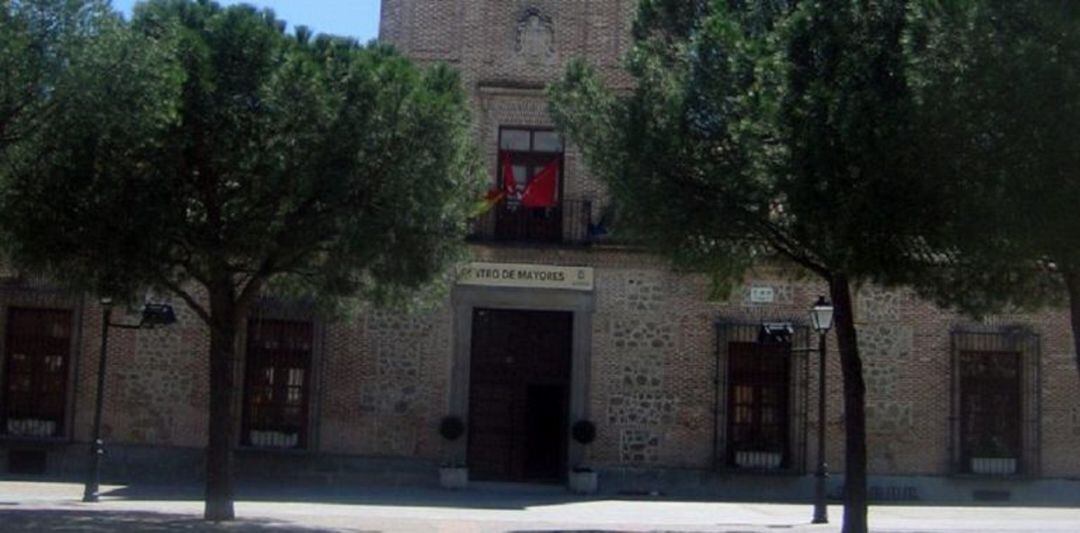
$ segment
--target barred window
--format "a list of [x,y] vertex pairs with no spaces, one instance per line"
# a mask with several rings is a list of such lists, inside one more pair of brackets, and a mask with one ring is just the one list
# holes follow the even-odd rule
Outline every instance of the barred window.
[[788,335],[763,336],[763,322],[744,322],[737,319],[729,321],[722,319],[716,322],[715,410],[715,431],[713,441],[713,466],[718,469],[806,471],[808,382],[808,358],[804,347],[810,344],[810,330],[797,322],[774,317],[789,326]]
[[64,429],[68,369],[72,337],[72,312],[65,310],[31,309],[14,308],[9,311],[7,327],[4,380],[3,429],[6,435],[28,437],[62,437]]
[[313,341],[313,328],[312,323],[274,320],[258,320],[249,322],[247,347],[244,398],[243,443],[250,446],[276,448],[304,448],[307,444],[311,357]]
[[1015,472],[1015,461],[1020,455],[1021,446],[1020,431],[1022,424],[1020,405],[1020,356],[1019,352],[963,351],[960,355],[960,427],[962,455],[967,466],[977,473],[998,473],[1007,474]]
[[954,471],[958,473],[990,475],[1035,474],[1039,467],[1039,344],[1037,335],[1020,327],[986,328],[980,330],[952,332],[953,353],[952,434]]
[[728,465],[750,468],[782,468],[788,465],[790,361],[791,344],[767,344],[752,342],[730,342],[728,350],[729,375],[728,406],[729,413],[728,452]]

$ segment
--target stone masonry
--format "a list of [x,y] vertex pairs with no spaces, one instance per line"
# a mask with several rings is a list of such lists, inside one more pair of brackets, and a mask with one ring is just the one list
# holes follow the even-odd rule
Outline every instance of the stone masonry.
[[[585,411],[597,427],[597,440],[585,448],[582,461],[616,478],[624,472],[713,471],[728,398],[713,374],[728,362],[717,354],[717,322],[787,321],[806,327],[808,310],[825,288],[813,279],[789,280],[767,264],[752,272],[727,298],[711,301],[706,277],[673,272],[664,261],[634,248],[600,244],[587,246],[473,244],[472,261],[592,267],[595,271]],[[1066,310],[993,317],[979,323],[938,308],[909,292],[864,285],[855,294],[856,319],[866,378],[870,474],[910,480],[953,475],[953,380],[951,330],[1020,326],[1039,336],[1037,357],[1040,387],[1022,400],[1039,404],[1024,432],[1038,432],[1032,478],[1080,477],[1080,410],[1075,362]],[[269,462],[339,472],[348,461],[419,465],[434,479],[434,465],[446,459],[449,450],[436,429],[451,407],[455,315],[450,296],[430,309],[413,313],[365,307],[350,317],[328,320],[308,316],[317,325],[312,367],[309,446],[291,453],[245,450],[244,454],[264,454]],[[572,58],[582,57],[596,65],[614,88],[625,88],[630,82],[619,62],[630,46],[629,30],[635,7],[634,0],[382,0],[381,38],[421,64],[444,62],[460,70],[473,107],[476,142],[495,181],[499,126],[551,127],[544,90]],[[159,450],[196,450],[205,443],[207,420],[207,334],[199,319],[178,303],[179,324],[165,330],[112,333],[104,428],[112,445]],[[0,436],[0,451],[47,446],[55,473],[76,472],[90,434],[100,334],[101,309],[91,299],[13,283],[0,291],[0,330],[13,306],[72,309],[76,322],[64,436],[39,444]],[[802,435],[795,475],[812,471],[814,433],[822,423],[827,431],[828,461],[834,471],[843,471],[843,408],[835,340],[829,337],[827,419],[819,421],[805,402],[796,407],[806,424],[791,430]],[[603,185],[589,176],[577,151],[570,145],[565,151],[565,197],[593,199],[595,211],[605,202]],[[816,357],[803,358],[799,375],[816,377],[791,384],[794,397],[817,398]],[[761,302],[752,295],[764,292],[772,296]]]

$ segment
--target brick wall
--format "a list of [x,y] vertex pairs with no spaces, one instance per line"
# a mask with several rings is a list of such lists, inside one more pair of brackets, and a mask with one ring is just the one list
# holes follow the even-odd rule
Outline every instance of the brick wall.
[[[824,287],[811,281],[784,281],[765,269],[754,273],[724,301],[707,300],[708,284],[704,277],[674,274],[652,256],[620,250],[473,247],[476,260],[593,266],[597,271],[591,346],[590,418],[598,423],[598,438],[587,450],[587,461],[597,466],[671,467],[709,468],[712,464],[715,320],[801,320]],[[315,451],[335,454],[440,459],[444,451],[436,426],[448,410],[453,318],[448,301],[420,314],[365,309],[350,319],[325,323],[315,362],[319,369]],[[896,475],[947,474],[950,466],[950,329],[972,321],[941,310],[907,292],[864,287],[856,293],[856,316],[867,384],[870,473]],[[112,443],[200,447],[205,441],[207,398],[207,332],[192,313],[179,305],[179,324],[154,331],[111,330],[104,435]],[[1080,476],[1080,414],[1075,393],[1077,374],[1065,312],[1054,310],[1039,314],[995,317],[982,324],[1024,325],[1040,335],[1042,386],[1040,401],[1041,471],[1048,477]],[[74,442],[89,440],[100,337],[100,307],[77,297],[29,291],[0,293],[0,310],[5,317],[11,307],[37,306],[74,309],[81,318],[73,391]],[[829,338],[827,429],[830,466],[843,469],[843,434],[840,372],[833,339]],[[750,287],[772,287],[776,296],[774,304],[751,303],[748,297]],[[818,423],[811,403],[808,430],[813,436]],[[816,379],[809,379],[808,398],[816,398]],[[809,376],[816,376],[816,358],[810,358]]]
[[[726,300],[710,301],[705,277],[673,273],[659,257],[619,247],[500,247],[475,245],[471,249],[475,261],[587,266],[595,268],[595,312],[592,322],[588,412],[598,427],[598,440],[587,448],[586,461],[596,466],[709,468],[713,463],[716,321],[806,320],[808,310],[825,287],[811,279],[789,281],[765,266],[751,273]],[[581,55],[600,65],[613,85],[628,83],[616,60],[627,50],[631,0],[573,1],[383,0],[382,37],[419,61],[446,61],[461,69],[474,106],[477,138],[494,178],[498,126],[549,126],[542,85],[558,76],[568,59]],[[437,432],[438,421],[449,412],[454,318],[449,296],[432,309],[415,314],[365,308],[347,318],[319,322],[315,367],[312,453],[439,460],[449,453]],[[950,467],[950,329],[971,321],[932,306],[907,291],[866,286],[854,295],[867,386],[870,473],[900,475],[947,474]],[[205,443],[208,334],[196,316],[177,301],[179,323],[161,331],[112,331],[105,420],[105,437],[114,443],[196,447]],[[1053,310],[1041,314],[993,317],[988,324],[1024,324],[1040,336],[1042,383],[1040,402],[1041,471],[1048,477],[1080,476],[1080,402],[1066,312]],[[84,298],[32,287],[0,291],[0,318],[13,306],[36,305],[74,309],[80,323],[72,397],[75,443],[89,440],[100,334],[101,307]],[[840,372],[835,343],[829,338],[828,460],[834,470],[843,470],[843,434]],[[603,198],[603,186],[588,176],[575,149],[567,148],[567,194]],[[754,303],[749,296],[751,287],[772,288],[773,303]],[[819,422],[811,402],[806,429],[813,435]],[[809,379],[805,394],[816,399],[816,379]],[[807,375],[816,377],[815,358],[811,357]],[[805,456],[815,457],[812,437]]]
[[[749,321],[790,317],[801,319],[824,288],[817,283],[778,281],[767,272],[750,276],[745,287],[726,302],[706,302],[707,284],[702,278],[674,275],[655,259],[632,253],[477,248],[476,257],[491,261],[589,265],[597,268],[590,409],[600,427],[598,441],[588,450],[593,461],[605,464],[650,464],[670,466],[705,466],[711,464],[713,420],[713,322],[717,315]],[[601,70],[611,87],[626,88],[631,82],[619,63],[631,44],[629,30],[637,2],[630,0],[573,1],[569,0],[497,1],[383,0],[382,38],[419,61],[445,61],[460,69],[474,105],[478,141],[495,176],[499,125],[551,126],[542,86],[559,77],[570,58],[584,58]],[[907,291],[888,291],[866,286],[857,292],[856,315],[867,385],[870,468],[871,473],[946,473],[950,467],[950,371],[949,330],[967,321],[923,302]],[[996,317],[997,322],[1025,324],[1042,336],[1043,388],[1041,399],[1043,470],[1057,473],[1080,472],[1080,461],[1067,451],[1080,443],[1080,407],[1070,393],[1077,380],[1066,319],[1059,311],[1034,316]],[[842,469],[843,424],[838,359],[831,356],[828,416],[829,462]],[[566,152],[566,187],[568,195],[603,200],[604,187],[589,176],[573,146]],[[746,293],[755,285],[775,288],[776,304],[752,305]],[[816,379],[809,380],[808,398],[816,397]],[[809,429],[812,435],[817,423],[811,408]]]

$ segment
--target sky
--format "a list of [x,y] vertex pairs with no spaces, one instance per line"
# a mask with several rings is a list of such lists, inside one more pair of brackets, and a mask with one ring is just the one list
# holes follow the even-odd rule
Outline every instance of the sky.
[[[377,37],[381,0],[216,0],[222,4],[246,3],[260,7],[267,7],[273,9],[277,17],[289,23],[290,28],[299,25],[305,25],[313,29],[314,33],[327,33],[352,37],[364,42]],[[139,0],[112,0],[113,6],[130,17],[132,7]]]

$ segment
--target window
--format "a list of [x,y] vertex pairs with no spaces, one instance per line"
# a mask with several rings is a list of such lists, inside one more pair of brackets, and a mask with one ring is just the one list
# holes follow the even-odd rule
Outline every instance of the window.
[[987,352],[965,351],[960,353],[960,380],[961,440],[962,452],[970,468],[976,473],[1015,473],[1015,461],[1020,455],[1020,430],[1021,424],[1020,401],[1020,355],[1016,352]]
[[788,466],[788,449],[790,366],[790,344],[781,344],[746,342],[731,342],[728,346],[729,379],[728,400],[728,464],[736,467],[773,469]]
[[68,370],[72,340],[72,312],[63,310],[28,309],[12,308],[8,316],[5,359],[3,428],[6,435],[26,437],[62,437],[64,429]]
[[713,465],[715,469],[734,468],[744,470],[781,470],[794,473],[806,471],[808,382],[809,363],[808,350],[796,348],[810,346],[810,328],[797,324],[786,323],[791,330],[784,335],[764,335],[763,322],[721,321],[714,324],[716,332],[714,377],[716,381],[713,450]]
[[1038,468],[1038,337],[1022,329],[1010,328],[997,331],[953,332],[953,428],[955,472],[974,474],[1006,475],[1024,472],[1033,473]]
[[273,320],[256,320],[249,323],[246,359],[246,374],[244,396],[243,441],[249,446],[275,448],[304,448],[307,444],[308,409],[310,392],[310,374],[313,339],[313,327],[311,323]]
[[[562,219],[563,145],[561,137],[555,131],[519,128],[501,128],[499,134],[499,155],[497,165],[497,182],[500,189],[511,193],[509,198],[499,204],[496,214],[495,229],[497,239],[554,242],[562,239]],[[544,184],[539,183],[539,179],[549,180]],[[508,183],[512,175],[513,184]]]

